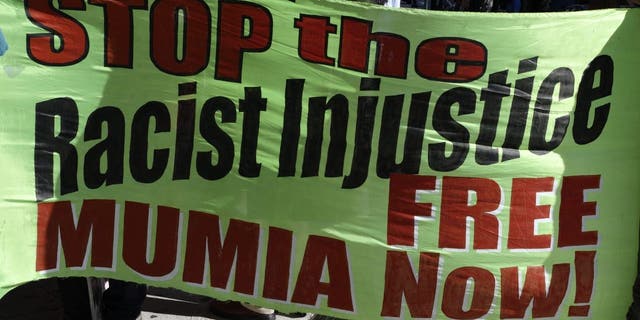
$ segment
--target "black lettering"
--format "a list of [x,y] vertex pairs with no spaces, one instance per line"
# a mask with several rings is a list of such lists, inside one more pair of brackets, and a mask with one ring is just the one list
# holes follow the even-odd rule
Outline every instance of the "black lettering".
[[[102,127],[104,122],[107,127],[106,137],[101,141],[97,143],[86,152],[84,159],[84,182],[87,187],[94,189],[104,185],[123,184],[123,176],[125,132],[125,121],[124,116],[121,110],[115,107],[110,106],[106,106],[98,109],[91,113],[87,119],[87,123],[85,127],[84,138],[85,141],[90,141],[102,138]],[[101,173],[101,159],[105,154],[107,165],[105,171]]]
[[132,126],[129,163],[132,177],[137,181],[143,183],[151,183],[157,181],[162,175],[167,167],[169,152],[169,148],[153,150],[153,154],[151,167],[148,167],[149,130],[151,117],[155,119],[155,128],[154,133],[169,132],[171,127],[170,120],[170,115],[166,105],[157,101],[150,101],[143,105],[134,115]]
[[[607,121],[611,104],[608,102],[594,108],[593,123],[589,127],[589,116],[592,109],[592,105],[593,101],[610,96],[612,92],[613,81],[614,63],[610,56],[606,55],[602,55],[595,58],[590,64],[584,73],[578,89],[576,107],[574,116],[573,133],[574,141],[578,144],[586,144],[591,142],[598,138],[602,132]],[[599,71],[599,83],[597,87],[594,87],[595,73]]]
[[416,174],[419,172],[426,120],[431,92],[415,93],[412,96],[405,141],[403,159],[399,165],[395,162],[399,131],[400,120],[403,107],[404,95],[385,97],[378,148],[378,155],[376,171],[378,177],[386,179],[389,178],[390,173],[399,172],[407,174]]
[[475,158],[477,163],[483,165],[496,164],[499,160],[499,149],[493,147],[501,110],[503,98],[510,95],[511,84],[506,83],[508,71],[503,71],[494,73],[489,76],[489,83],[487,87],[482,89],[480,100],[485,102],[478,138],[476,142],[476,149]]
[[348,107],[348,99],[344,96],[339,94],[334,96],[327,102],[325,97],[314,97],[309,99],[309,107],[307,125],[307,135],[302,172],[302,177],[307,177],[318,176],[323,140],[325,112],[331,109],[330,141],[325,172],[325,177],[337,177],[342,176],[347,143],[346,136],[349,112]]
[[239,111],[244,113],[243,118],[242,140],[239,171],[240,175],[246,177],[258,177],[260,173],[261,164],[257,163],[256,158],[260,119],[260,112],[267,110],[267,99],[261,97],[261,87],[245,87],[245,99],[239,100]]
[[[174,165],[173,180],[182,180],[189,179],[194,145],[195,117],[195,112],[196,98],[182,99],[178,101],[178,110],[176,134],[175,156]],[[179,96],[190,95],[195,95],[197,92],[197,83],[184,83],[179,85]]]
[[300,128],[302,104],[302,97],[305,79],[289,79],[286,81],[285,98],[285,103],[279,160],[279,165],[278,176],[281,177],[295,176],[297,157],[298,146],[300,135]]
[[[531,96],[535,77],[531,76],[526,78],[516,80],[514,93],[506,133],[505,140],[502,146],[503,150],[502,161],[506,161],[519,158],[520,154],[519,150],[522,144],[528,117],[528,111],[531,100]],[[537,63],[538,57],[534,57],[527,59],[521,60],[519,64],[518,73],[519,74],[535,71],[537,68]]]
[[433,128],[444,138],[451,142],[453,146],[450,156],[446,156],[446,142],[429,144],[428,149],[428,160],[430,168],[437,171],[451,171],[456,169],[461,166],[464,162],[469,150],[469,142],[470,134],[468,130],[451,116],[452,106],[458,104],[458,116],[471,114],[475,112],[476,93],[470,89],[461,87],[457,87],[447,91],[441,95],[436,104],[433,116]]
[[[53,167],[54,162],[53,153],[58,153],[60,158],[60,165],[61,195],[77,191],[77,173],[78,157],[76,149],[70,142],[75,138],[78,128],[78,110],[75,101],[70,98],[56,98],[40,102],[36,104],[34,161],[36,194],[36,200],[41,201],[53,197],[54,186]],[[60,117],[60,133],[55,136],[55,125],[56,117]]]
[[569,114],[556,118],[551,140],[546,141],[546,136],[553,94],[557,85],[559,85],[559,101],[573,96],[574,92],[574,76],[571,70],[563,67],[553,70],[543,81],[539,90],[534,110],[529,145],[529,149],[532,153],[540,155],[545,154],[559,146],[563,139],[566,133],[570,118]]
[[[350,174],[343,179],[342,188],[347,189],[356,188],[362,185],[367,179],[372,147],[372,139],[376,109],[378,101],[378,96],[360,96],[358,99],[358,105],[354,150]],[[380,78],[361,78],[360,91],[379,91]]]
[[196,163],[198,174],[205,179],[212,180],[220,179],[228,174],[232,168],[234,157],[234,144],[231,137],[216,124],[215,117],[216,112],[220,111],[221,119],[222,123],[236,122],[236,106],[230,99],[223,97],[214,97],[207,100],[203,107],[200,118],[200,132],[203,138],[213,146],[217,151],[218,155],[217,164],[212,166],[212,152],[210,151],[197,153]]

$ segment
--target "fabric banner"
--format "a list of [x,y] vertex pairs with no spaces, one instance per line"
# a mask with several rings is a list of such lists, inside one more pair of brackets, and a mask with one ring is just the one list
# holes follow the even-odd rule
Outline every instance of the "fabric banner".
[[298,310],[355,319],[394,318],[571,318],[622,319],[631,301],[631,288],[636,275],[639,228],[639,157],[637,135],[639,90],[640,10],[614,10],[545,14],[484,14],[395,9],[354,2],[319,0],[275,1],[129,0],[0,1],[0,106],[0,285],[3,294],[23,283],[46,277],[90,276],[121,279],[289,311]]

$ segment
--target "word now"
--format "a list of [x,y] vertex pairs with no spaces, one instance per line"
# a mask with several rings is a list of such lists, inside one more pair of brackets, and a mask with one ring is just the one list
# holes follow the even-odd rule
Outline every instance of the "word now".
[[[436,299],[441,300],[441,310],[450,319],[479,319],[488,314],[499,314],[501,319],[552,318],[560,315],[559,310],[566,301],[571,276],[575,277],[575,293],[574,304],[567,308],[568,317],[588,317],[595,276],[596,251],[576,251],[573,266],[569,263],[554,264],[550,267],[542,266],[527,266],[523,278],[520,266],[511,266],[500,268],[498,275],[484,268],[476,266],[465,266],[452,270],[446,277],[439,275],[439,271],[447,261],[438,253],[420,252],[418,272],[414,272],[411,261],[406,252],[396,251],[388,251],[386,265],[384,298],[380,316],[386,317],[400,317],[404,301],[412,318],[432,318]],[[499,304],[498,310],[493,310],[495,304]],[[437,292],[441,292],[441,298],[437,297]],[[500,297],[500,302],[496,303],[496,297]],[[468,281],[472,281],[473,286],[469,286]],[[465,306],[466,299],[470,306]]]

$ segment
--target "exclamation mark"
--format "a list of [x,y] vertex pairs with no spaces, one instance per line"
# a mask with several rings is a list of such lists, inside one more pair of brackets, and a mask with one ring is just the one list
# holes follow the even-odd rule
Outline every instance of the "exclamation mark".
[[593,290],[595,270],[595,259],[596,251],[576,251],[575,256],[576,293],[574,301],[575,304],[569,308],[569,316],[578,317],[586,317],[589,315],[590,305],[589,306]]

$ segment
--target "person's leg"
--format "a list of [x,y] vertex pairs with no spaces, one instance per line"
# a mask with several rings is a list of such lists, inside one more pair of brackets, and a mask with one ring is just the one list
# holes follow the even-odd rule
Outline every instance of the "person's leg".
[[[634,284],[632,288],[632,296],[633,298],[632,303],[628,310],[626,317],[627,320],[640,320],[640,249],[637,254],[637,267],[636,278]],[[640,248],[640,235],[638,242]]]
[[637,276],[632,290],[633,300],[631,305],[628,310],[626,317],[627,320],[639,320],[640,318],[640,275],[638,276]]
[[103,293],[102,308],[102,320],[134,320],[140,315],[142,304],[146,296],[146,286],[140,284],[118,280],[110,279],[109,282],[109,288]]
[[58,278],[58,286],[62,303],[63,311],[63,320],[86,320],[91,319],[91,313],[86,278],[78,277],[72,277],[68,278]]

